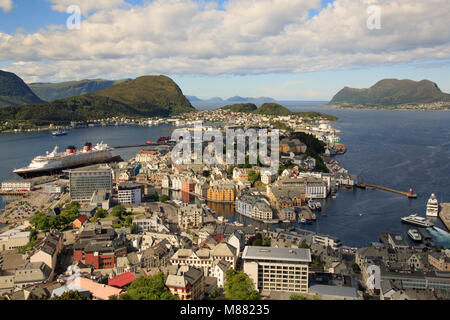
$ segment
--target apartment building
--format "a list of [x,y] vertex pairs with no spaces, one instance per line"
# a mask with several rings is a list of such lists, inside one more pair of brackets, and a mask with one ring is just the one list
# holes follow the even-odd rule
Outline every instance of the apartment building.
[[128,204],[141,203],[142,199],[143,190],[143,186],[139,184],[131,183],[121,183],[118,187],[118,199],[119,203],[124,204]]
[[252,246],[245,246],[242,258],[244,262],[244,271],[253,281],[257,290],[262,291],[279,291],[297,293],[308,293],[308,267],[311,260],[311,254],[309,249],[272,248]]
[[90,202],[94,192],[99,189],[105,190],[111,194],[112,193],[113,179],[113,173],[111,168],[103,166],[93,166],[85,168],[72,170],[69,171],[69,190],[72,201],[86,202]]

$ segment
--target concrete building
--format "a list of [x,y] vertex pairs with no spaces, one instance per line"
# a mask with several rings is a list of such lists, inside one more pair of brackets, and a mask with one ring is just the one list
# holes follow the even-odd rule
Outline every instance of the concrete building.
[[203,224],[203,208],[195,204],[187,204],[189,205],[184,205],[178,209],[178,224],[181,229],[185,230],[191,228],[200,228]]
[[22,180],[11,180],[9,181],[3,181],[1,187],[2,187],[2,191],[8,192],[21,191],[30,191],[32,187],[36,184],[32,181]]
[[87,202],[91,201],[94,192],[99,189],[105,190],[111,194],[112,193],[113,179],[113,173],[111,168],[99,165],[69,171],[69,190],[72,201]]
[[257,290],[262,291],[279,291],[297,293],[308,293],[308,266],[311,261],[311,254],[309,249],[270,248],[266,247],[246,246],[243,253],[242,258],[244,262],[244,271],[253,281]]
[[0,252],[5,251],[14,250],[22,247],[28,244],[30,237],[30,231],[24,231],[24,228],[18,227],[13,229],[0,233]]
[[142,199],[142,197],[143,191],[142,193],[143,186],[139,184],[131,183],[121,183],[118,187],[118,199],[119,203],[124,204],[126,204],[141,203]]

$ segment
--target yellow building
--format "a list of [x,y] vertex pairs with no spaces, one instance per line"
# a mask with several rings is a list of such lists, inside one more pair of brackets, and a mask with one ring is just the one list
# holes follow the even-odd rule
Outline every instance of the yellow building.
[[222,202],[230,202],[235,201],[236,197],[240,191],[238,186],[237,186],[233,184],[222,184],[224,185],[216,184],[218,185],[213,185],[208,189],[207,196],[207,200],[209,201]]

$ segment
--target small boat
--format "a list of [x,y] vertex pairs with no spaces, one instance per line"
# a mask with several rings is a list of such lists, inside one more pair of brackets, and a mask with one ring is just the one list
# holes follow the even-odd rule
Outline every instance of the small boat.
[[56,130],[58,131],[53,131],[52,134],[52,136],[64,136],[68,134],[68,132],[66,131],[60,130]]
[[321,211],[322,209],[321,203],[319,202],[315,202],[315,204],[316,210]]
[[306,224],[306,219],[302,218],[300,221],[300,224]]
[[325,213],[321,215],[324,217],[328,217],[328,215],[329,214]]
[[427,203],[426,211],[426,215],[432,217],[436,217],[438,216],[439,208],[439,204],[434,193],[433,193],[429,199]]
[[310,199],[308,202],[308,206],[311,210],[315,210],[317,209],[316,204],[317,203],[315,203]]
[[417,229],[409,229],[407,233],[413,241],[417,241],[418,242],[422,241],[422,236]]
[[317,219],[316,214],[313,213],[311,217],[312,220],[315,221]]
[[361,216],[363,216],[362,212],[360,215]]

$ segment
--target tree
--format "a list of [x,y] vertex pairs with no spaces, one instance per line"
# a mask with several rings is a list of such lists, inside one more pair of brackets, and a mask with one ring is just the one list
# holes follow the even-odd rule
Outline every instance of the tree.
[[262,240],[262,246],[270,247],[271,245],[271,238],[269,237],[264,237]]
[[94,216],[97,220],[103,218],[107,216],[108,214],[107,210],[106,210],[102,208],[98,208],[96,211],[95,215]]
[[353,263],[352,266],[352,268],[355,273],[359,273],[361,270],[358,264],[357,263]]
[[88,298],[80,294],[80,292],[76,290],[65,291],[61,296],[55,296],[50,300],[88,300]]
[[255,290],[253,282],[248,275],[241,271],[231,269],[226,272],[225,293],[226,298],[232,300],[260,300],[260,296],[259,292]]
[[128,288],[126,293],[120,296],[119,300],[178,300],[179,298],[168,291],[165,286],[165,275],[161,272],[153,276],[142,276],[133,281]]
[[159,198],[159,202],[166,202],[170,200],[170,197],[166,195],[161,195]]
[[291,295],[289,298],[289,300],[308,300],[305,296],[301,295]]
[[310,247],[306,242],[302,242],[299,246],[299,248],[308,249],[310,249]]
[[122,205],[118,205],[112,208],[111,214],[116,217],[120,218],[124,215],[126,214],[126,208]]
[[259,171],[258,173],[253,170],[250,170],[248,173],[248,178],[249,182],[253,183],[259,180],[260,180],[260,175]]
[[159,195],[157,191],[154,191],[152,195],[151,194],[150,199],[154,201],[158,201],[159,199]]
[[233,174],[234,167],[235,166],[232,165],[228,166],[227,173],[229,176],[232,176]]

